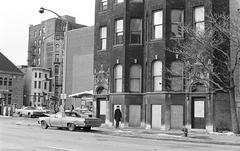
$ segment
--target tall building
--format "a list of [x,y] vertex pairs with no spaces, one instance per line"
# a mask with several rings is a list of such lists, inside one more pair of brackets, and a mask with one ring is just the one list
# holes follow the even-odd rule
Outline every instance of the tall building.
[[79,94],[86,91],[92,90],[93,82],[94,79],[93,74],[93,63],[94,41],[94,26],[89,26],[91,27],[86,27],[69,31],[68,32],[68,39],[66,49],[66,69],[65,84],[66,96],[67,94],[66,108],[71,108],[71,105],[75,105],[75,108],[80,107],[81,99],[82,98],[70,98],[67,96],[74,94]]
[[[172,129],[182,129],[184,126],[190,129],[205,129],[209,131],[215,131],[218,129],[231,129],[230,111],[228,95],[223,93],[215,93],[211,92],[204,81],[197,81],[193,79],[188,82],[184,81],[184,64],[178,59],[178,55],[174,55],[166,50],[174,45],[170,39],[184,39],[184,34],[179,24],[193,24],[201,29],[205,28],[206,17],[211,13],[224,13],[229,14],[231,8],[229,0],[96,0],[95,13],[94,65],[94,96],[97,106],[97,116],[103,119],[106,124],[110,125],[114,125],[114,111],[116,106],[119,105],[123,114],[122,122],[123,126],[136,127],[153,128],[165,130]],[[172,70],[177,75],[168,80],[166,69]],[[199,67],[198,70],[194,70],[192,74],[203,74]],[[238,102],[238,109],[240,106],[240,102]]]
[[6,106],[14,107],[14,108],[18,107],[18,108],[22,106],[23,104],[23,76],[24,76],[22,72],[9,60],[0,52],[0,114],[4,113],[3,112],[3,107]]
[[54,18],[43,21],[37,25],[30,25],[29,29],[28,60],[28,67],[41,67],[50,69],[50,77],[51,83],[50,88],[53,92],[53,96],[50,97],[50,99],[58,99],[58,103],[60,98],[60,94],[63,93],[62,86],[63,88],[64,64],[64,59],[65,41],[67,37],[64,32],[75,29],[85,27],[84,25],[77,24],[74,17],[65,15],[60,18]]

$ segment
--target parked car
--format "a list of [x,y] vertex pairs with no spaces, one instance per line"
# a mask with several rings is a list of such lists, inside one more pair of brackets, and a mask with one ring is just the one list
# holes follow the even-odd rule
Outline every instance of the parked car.
[[49,127],[68,128],[68,130],[73,131],[77,128],[82,128],[85,130],[90,130],[92,126],[93,127],[99,127],[101,124],[101,119],[98,118],[88,117],[81,115],[77,112],[73,111],[67,111],[63,112],[59,112],[55,114],[48,114],[48,117],[39,117],[38,122],[41,126],[43,129],[47,129]]
[[29,106],[25,107],[20,108],[22,109],[16,109],[15,111],[18,115],[19,113],[20,118],[22,116],[27,116],[31,118],[32,117],[46,116],[45,115],[46,111],[42,110],[38,110],[37,108]]
[[37,107],[37,109],[45,112],[46,113],[52,113],[53,111],[46,107]]

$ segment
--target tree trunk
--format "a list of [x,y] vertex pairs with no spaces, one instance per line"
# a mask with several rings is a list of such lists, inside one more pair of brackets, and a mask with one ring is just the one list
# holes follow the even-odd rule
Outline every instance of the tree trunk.
[[233,86],[229,91],[230,103],[231,120],[232,122],[232,129],[234,134],[239,134],[239,125],[237,115],[236,109],[235,96],[234,81],[234,79],[230,78],[230,85]]

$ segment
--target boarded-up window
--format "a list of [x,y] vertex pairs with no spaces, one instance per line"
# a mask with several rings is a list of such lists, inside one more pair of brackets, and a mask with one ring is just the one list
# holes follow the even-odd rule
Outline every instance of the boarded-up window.
[[183,78],[183,63],[179,61],[175,61],[177,62],[173,62],[171,65],[171,90],[176,91],[182,91],[183,89],[183,81],[184,83]]
[[131,65],[130,72],[130,91],[133,92],[141,92],[141,66],[139,65],[133,65],[132,67]]

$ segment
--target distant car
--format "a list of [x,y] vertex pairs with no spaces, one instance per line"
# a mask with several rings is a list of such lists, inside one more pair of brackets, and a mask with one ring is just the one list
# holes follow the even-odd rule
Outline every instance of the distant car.
[[72,111],[74,111],[78,112],[80,114],[87,115],[89,117],[93,117],[93,112],[92,112],[86,108],[77,108]]
[[77,128],[82,128],[85,130],[91,130],[91,127],[97,127],[101,126],[101,119],[97,118],[90,117],[86,117],[82,115],[81,116],[78,112],[72,111],[66,111],[64,112],[65,113],[59,112],[55,114],[48,114],[48,117],[39,117],[38,122],[41,126],[43,129],[47,129],[49,127],[68,128],[68,130],[73,131]]
[[46,107],[37,107],[37,109],[45,112],[45,113],[49,113],[54,112]]
[[16,112],[18,114],[20,115],[18,116],[27,116],[31,118],[32,117],[46,116],[45,115],[46,111],[37,109],[35,107],[27,106],[28,107],[23,107],[20,109],[16,109],[15,113]]

